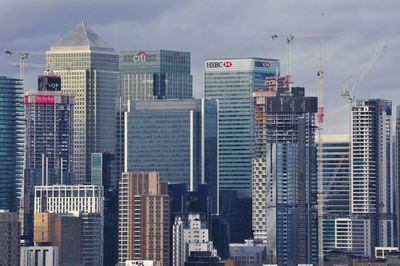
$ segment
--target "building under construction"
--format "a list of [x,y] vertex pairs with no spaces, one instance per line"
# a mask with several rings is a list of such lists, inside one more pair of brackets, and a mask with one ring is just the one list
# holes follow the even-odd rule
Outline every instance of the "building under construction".
[[42,185],[69,184],[73,182],[73,152],[73,148],[72,144],[73,136],[73,111],[74,97],[69,93],[58,91],[27,91],[24,97],[26,132],[26,164],[24,181],[25,199],[24,203],[26,216],[25,221],[27,223],[24,230],[24,234],[29,240],[32,236],[33,207],[34,186]]
[[318,256],[318,227],[317,204],[317,154],[314,140],[315,134],[315,115],[317,111],[317,97],[305,97],[304,88],[295,87],[290,89],[279,86],[280,79],[276,78],[275,85],[267,84],[267,89],[254,92],[256,116],[256,141],[255,154],[253,162],[253,223],[254,239],[266,242],[269,262],[281,265],[291,265],[316,263]]

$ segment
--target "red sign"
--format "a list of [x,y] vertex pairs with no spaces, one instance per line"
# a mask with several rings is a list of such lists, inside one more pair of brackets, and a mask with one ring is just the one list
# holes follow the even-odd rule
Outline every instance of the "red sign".
[[39,95],[35,96],[35,103],[38,104],[54,104],[55,102],[54,96],[44,95]]
[[230,61],[226,61],[223,63],[224,67],[228,68],[232,66],[232,62]]

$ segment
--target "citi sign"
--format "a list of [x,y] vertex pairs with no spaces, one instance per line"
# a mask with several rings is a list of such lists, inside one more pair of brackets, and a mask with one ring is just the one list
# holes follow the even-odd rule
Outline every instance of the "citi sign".
[[132,61],[135,62],[146,62],[146,53],[143,51],[138,52],[136,55],[135,54],[132,58]]
[[216,62],[207,62],[206,67],[207,68],[228,68],[232,67],[233,63],[230,61],[220,61]]

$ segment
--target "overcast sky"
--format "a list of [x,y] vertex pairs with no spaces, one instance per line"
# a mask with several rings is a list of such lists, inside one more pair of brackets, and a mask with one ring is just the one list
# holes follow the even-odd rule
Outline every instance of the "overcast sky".
[[[326,38],[324,67],[325,79],[326,133],[347,133],[347,101],[339,97],[343,80],[353,76],[350,85],[354,82],[375,53],[383,41],[388,47],[353,94],[358,98],[386,98],[392,100],[394,106],[399,103],[400,94],[398,85],[400,78],[398,63],[400,59],[400,1],[396,0],[330,0],[223,0],[142,1],[128,0],[0,0],[0,51],[11,50],[45,51],[50,45],[80,22],[84,21],[117,50],[175,49],[191,52],[194,94],[198,98],[204,95],[204,74],[203,63],[206,58],[221,57],[260,57],[277,58],[281,60],[282,73],[286,71],[286,45],[284,39],[271,41],[270,34],[309,34],[318,33],[320,29],[320,13],[325,12],[325,33],[341,33],[339,37]],[[308,95],[316,95],[319,48],[319,38],[296,38],[294,44],[292,73],[295,86],[304,86]],[[18,68],[8,64],[18,59],[0,55],[0,74],[18,78]],[[26,68],[26,83],[28,88],[36,88],[36,76],[41,73],[42,69]],[[29,63],[44,63],[44,58],[31,56]]]

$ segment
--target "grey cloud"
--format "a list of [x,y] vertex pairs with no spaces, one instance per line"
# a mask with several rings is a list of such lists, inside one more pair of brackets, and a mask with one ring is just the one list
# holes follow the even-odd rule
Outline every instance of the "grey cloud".
[[[339,96],[343,80],[351,75],[357,76],[373,54],[379,42],[385,40],[388,45],[388,50],[375,65],[355,93],[356,97],[369,98],[389,98],[397,105],[399,96],[398,87],[399,32],[400,19],[397,14],[400,7],[400,2],[393,0],[380,1],[370,0],[359,1],[331,0],[287,0],[283,1],[263,0],[244,1],[240,0],[218,1],[209,0],[195,1],[124,1],[90,0],[86,1],[26,0],[0,0],[0,45],[0,49],[23,49],[44,50],[83,19],[110,44],[118,50],[135,49],[179,49],[191,52],[195,95],[202,96],[204,92],[203,60],[207,58],[253,56],[276,58],[281,59],[282,73],[286,71],[286,46],[284,40],[272,41],[269,36],[274,33],[297,33],[302,34],[319,32],[319,22],[321,10],[325,12],[325,32],[343,32],[340,37],[326,39],[325,60],[325,95],[327,126],[327,132],[345,132],[347,123],[347,102]],[[309,94],[316,95],[316,72],[318,67],[319,39],[299,39],[295,41],[293,52],[293,77],[297,86],[305,86]],[[16,76],[19,71],[7,65],[7,59],[0,57],[0,73]],[[27,84],[31,87],[35,86],[35,77],[39,72],[33,69],[27,69]],[[41,59],[31,58],[37,63]]]

